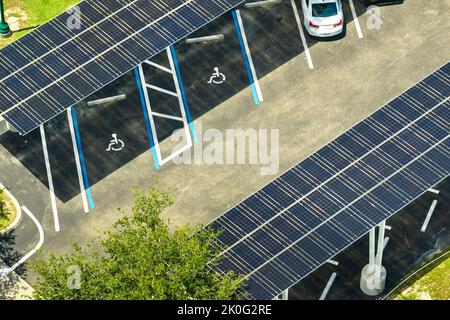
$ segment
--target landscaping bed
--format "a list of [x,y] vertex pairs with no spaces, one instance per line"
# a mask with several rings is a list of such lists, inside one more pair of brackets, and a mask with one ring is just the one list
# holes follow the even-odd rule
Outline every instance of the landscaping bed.
[[408,283],[408,287],[403,289],[395,299],[400,300],[450,300],[450,248],[448,248],[445,255],[416,274]]
[[4,230],[5,229],[15,220],[17,212],[16,211],[16,207],[12,199],[9,198],[6,194],[4,190],[0,189],[0,231]]
[[36,27],[44,23],[81,1],[82,0],[4,0],[5,10],[5,15],[7,22],[8,22],[13,33],[12,37],[5,39],[0,39],[0,48],[9,44],[32,30]]

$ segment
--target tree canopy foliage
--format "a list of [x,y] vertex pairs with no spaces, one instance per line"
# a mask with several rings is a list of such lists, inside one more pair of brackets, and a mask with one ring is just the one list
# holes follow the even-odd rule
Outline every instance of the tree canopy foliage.
[[176,227],[171,228],[170,223],[161,218],[162,211],[173,203],[173,198],[167,193],[154,188],[147,192],[136,190],[134,203],[130,212],[119,218],[111,230],[106,232],[88,244],[80,245],[75,243],[73,252],[61,255],[49,253],[43,258],[38,259],[31,265],[37,276],[34,288],[34,298],[39,299],[194,299],[235,299],[243,281],[243,277],[234,273],[220,274],[215,270],[220,261],[218,254],[223,248],[217,242],[217,232],[203,228],[195,230],[188,226]]

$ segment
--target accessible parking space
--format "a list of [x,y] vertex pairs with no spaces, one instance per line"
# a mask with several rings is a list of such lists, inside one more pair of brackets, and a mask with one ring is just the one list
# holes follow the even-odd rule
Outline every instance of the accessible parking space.
[[[134,73],[131,72],[121,78],[90,97],[89,101],[126,94],[125,100],[91,106],[85,104],[76,107],[76,116],[81,139],[81,145],[84,155],[89,182],[92,186],[106,177],[149,149],[149,145],[144,116]],[[151,166],[149,162],[149,176]]]
[[[195,119],[206,113],[221,103],[245,88],[249,87],[249,82],[245,64],[241,53],[241,49],[235,28],[233,18],[231,14],[226,14],[188,37],[190,39],[214,35],[223,35],[223,40],[194,43],[187,43],[184,40],[175,46],[178,57],[182,77],[186,90],[186,94],[192,116]],[[248,89],[248,98],[252,97],[250,89]]]

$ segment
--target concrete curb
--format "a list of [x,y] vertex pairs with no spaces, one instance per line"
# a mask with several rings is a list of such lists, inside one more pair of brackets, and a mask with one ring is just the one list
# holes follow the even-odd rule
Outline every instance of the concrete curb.
[[16,215],[14,220],[9,226],[2,230],[0,230],[0,235],[6,234],[14,229],[18,226],[22,219],[22,211],[18,201],[17,200],[6,188],[3,184],[0,183],[0,190],[4,192],[7,196],[7,197],[11,199],[16,209]]

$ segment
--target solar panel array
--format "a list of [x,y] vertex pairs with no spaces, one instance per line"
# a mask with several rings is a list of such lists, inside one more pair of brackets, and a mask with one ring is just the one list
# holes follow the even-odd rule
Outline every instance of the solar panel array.
[[[9,45],[0,51],[0,115],[6,119],[22,134],[26,134],[132,69],[137,65],[243,2],[241,0],[87,0],[80,3],[77,10],[66,12]],[[82,23],[77,29],[77,21]]]
[[450,62],[440,69],[389,103],[369,117],[240,203],[213,222],[212,227],[223,232],[219,237],[219,241],[228,248],[221,254],[222,261],[218,269],[221,273],[230,270],[249,276],[245,292],[251,299],[271,299],[293,285],[365,234],[372,228],[398,211],[450,174],[450,153],[449,130]]

